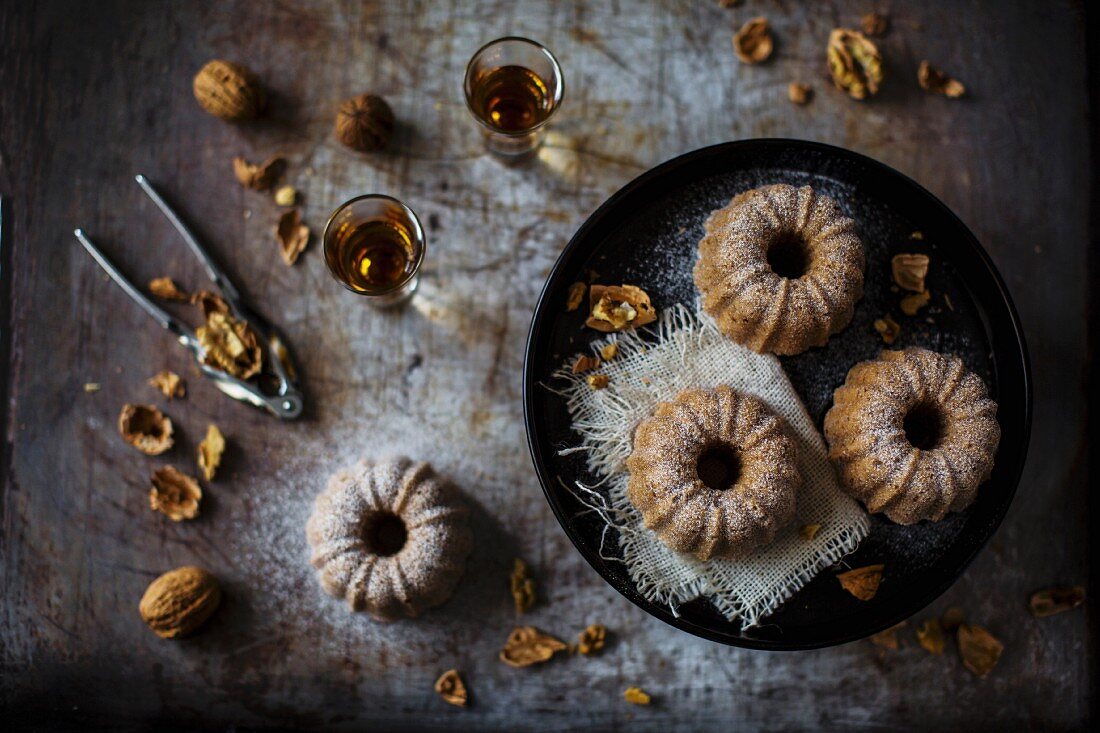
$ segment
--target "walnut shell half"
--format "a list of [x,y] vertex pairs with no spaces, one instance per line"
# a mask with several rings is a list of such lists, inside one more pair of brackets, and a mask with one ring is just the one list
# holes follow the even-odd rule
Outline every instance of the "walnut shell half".
[[125,442],[148,455],[160,455],[173,446],[173,426],[171,420],[155,407],[150,405],[137,405],[127,404],[122,407],[118,422],[119,432]]
[[144,622],[161,638],[172,639],[187,635],[199,627],[213,614],[221,600],[221,590],[217,579],[207,571],[193,566],[186,566],[168,572],[160,576],[149,585],[139,604],[139,611]]
[[193,83],[193,91],[195,97],[205,111],[224,120],[243,120],[257,117],[262,111],[266,103],[266,94],[256,78],[247,68],[224,60],[212,60],[202,67],[195,77]]

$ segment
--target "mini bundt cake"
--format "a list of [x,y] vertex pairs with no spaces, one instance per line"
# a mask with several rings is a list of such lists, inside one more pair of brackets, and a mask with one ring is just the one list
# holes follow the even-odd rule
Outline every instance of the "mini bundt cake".
[[472,534],[468,524],[468,511],[454,487],[437,475],[428,463],[414,463],[405,457],[373,463],[363,461],[332,476],[325,491],[318,496],[306,528],[313,566],[318,569],[321,585],[328,594],[346,600],[353,611],[366,611],[379,620],[414,617],[427,608],[441,604],[450,597],[459,580],[472,545]]
[[693,277],[702,296],[703,307],[728,337],[756,351],[792,355],[826,343],[829,336],[848,326],[863,288],[864,252],[853,221],[842,214],[835,201],[809,188],[778,184],[745,191],[707,218]]
[[772,541],[777,531],[794,517],[796,493],[803,481],[796,463],[796,445],[786,432],[786,424],[759,399],[723,385],[712,389],[689,389],[681,392],[673,402],[659,403],[653,416],[642,422],[635,432],[633,450],[627,462],[629,472],[628,497],[642,514],[645,525],[674,550],[695,555],[699,559],[744,557]]
[[882,351],[877,359],[856,364],[847,374],[845,384],[834,392],[834,403],[824,419],[824,432],[829,445],[829,453],[844,491],[865,504],[871,513],[884,512],[892,521],[908,525],[926,519],[938,521],[950,511],[962,511],[974,501],[979,485],[990,476],[1000,437],[996,403],[989,398],[983,380],[966,369],[959,358],[920,348],[910,348],[900,351]]

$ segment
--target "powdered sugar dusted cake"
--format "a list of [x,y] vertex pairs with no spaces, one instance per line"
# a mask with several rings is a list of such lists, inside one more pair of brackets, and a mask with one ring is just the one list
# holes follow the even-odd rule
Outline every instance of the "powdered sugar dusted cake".
[[328,594],[345,599],[353,611],[365,611],[381,621],[414,616],[447,600],[459,581],[472,545],[472,534],[468,524],[468,511],[454,487],[437,475],[429,464],[402,457],[373,463],[362,461],[331,476],[326,490],[318,496],[305,531],[312,549],[311,563],[318,569],[321,585]]
[[967,370],[959,358],[916,347],[898,351],[882,351],[877,359],[856,364],[847,374],[845,384],[835,391],[833,405],[823,422],[830,456],[845,491],[865,504],[871,513],[881,512],[900,524],[942,519],[948,512],[966,509],[975,499],[979,485],[989,477],[1001,435],[996,416],[997,404],[990,399],[981,378]]
[[778,183],[743,192],[708,217],[693,277],[703,297],[703,307],[728,337],[757,351],[791,355],[825,344],[830,335],[843,329],[852,319],[855,303],[863,294],[864,251],[852,220],[844,216],[835,202],[806,185],[800,188]]
[[758,398],[723,385],[712,389],[684,389],[673,402],[659,403],[653,416],[640,424],[634,435],[634,449],[627,462],[629,473],[628,497],[642,514],[645,525],[656,532],[659,538],[674,550],[695,555],[699,559],[742,557],[771,542],[779,528],[790,522],[795,512],[795,496],[803,481],[796,463],[796,445],[786,432],[786,423]]

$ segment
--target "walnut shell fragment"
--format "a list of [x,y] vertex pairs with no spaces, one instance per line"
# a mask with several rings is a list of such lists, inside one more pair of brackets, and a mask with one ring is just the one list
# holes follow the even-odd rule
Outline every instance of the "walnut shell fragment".
[[891,269],[893,280],[899,287],[917,293],[925,292],[925,280],[929,271],[930,258],[925,254],[902,253],[894,256],[891,261]]
[[1054,587],[1037,591],[1030,596],[1028,605],[1030,613],[1037,618],[1046,617],[1072,609],[1082,604],[1085,600],[1085,588],[1081,586],[1073,586],[1071,587]]
[[183,398],[186,394],[186,385],[182,378],[177,374],[169,370],[163,370],[149,379],[149,384],[161,392],[164,396],[170,400],[177,398]]
[[144,622],[161,638],[174,639],[190,634],[207,621],[217,608],[221,599],[221,588],[216,578],[208,572],[198,567],[189,566],[170,571],[157,578],[148,586],[139,604],[139,612]]
[[530,575],[527,567],[523,560],[515,557],[510,580],[510,588],[517,614],[521,614],[532,608],[536,600],[536,586],[535,581]]
[[381,150],[387,146],[394,130],[395,118],[391,107],[382,97],[371,94],[363,94],[346,100],[339,106],[334,125],[334,134],[341,143],[354,150],[362,152],[371,152]]
[[836,28],[830,35],[827,47],[827,64],[835,86],[856,100],[862,100],[869,96],[876,94],[883,79],[882,60],[877,47],[861,33],[852,29]]
[[171,420],[155,407],[150,405],[139,405],[125,404],[121,410],[118,423],[119,431],[124,441],[146,455],[160,455],[173,446],[173,426]]
[[942,655],[945,649],[946,642],[946,638],[943,626],[940,619],[936,617],[933,617],[925,620],[921,626],[917,629],[916,633],[919,644],[930,653],[934,655]]
[[274,235],[280,246],[280,252],[285,263],[289,266],[293,265],[308,245],[310,234],[309,227],[302,223],[299,208],[294,208],[283,213],[274,229]]
[[266,103],[266,95],[263,88],[253,74],[245,67],[223,60],[212,60],[203,66],[193,79],[193,92],[196,99],[206,112],[226,120],[241,120],[253,118],[259,115]]
[[623,697],[627,702],[638,705],[649,705],[651,702],[651,696],[645,692],[640,687],[632,686],[624,690]]
[[791,102],[798,105],[804,105],[808,103],[812,96],[812,88],[808,85],[801,83],[793,82],[788,85],[788,97]]
[[579,307],[583,301],[587,285],[583,282],[575,282],[570,286],[567,297],[566,309],[570,312],[574,311]]
[[255,190],[263,191],[268,190],[277,182],[285,167],[285,161],[282,157],[276,156],[261,164],[249,163],[245,158],[238,156],[233,158],[233,168],[235,176],[242,186]]
[[957,632],[957,641],[960,655],[966,668],[979,677],[985,678],[997,663],[1003,651],[1003,644],[985,629],[976,625],[961,624]]
[[926,91],[954,99],[962,96],[965,92],[965,85],[933,66],[926,60],[922,60],[918,70],[918,82],[921,88]]
[[596,654],[604,649],[607,634],[605,626],[598,624],[593,624],[588,626],[580,633],[578,641],[578,651],[583,655],[588,656]]
[[259,373],[262,367],[262,351],[255,334],[247,324],[236,319],[227,313],[213,311],[207,317],[206,324],[196,329],[196,335],[204,353],[204,362],[241,379],[247,379]]
[[164,276],[152,279],[149,283],[148,287],[150,291],[154,296],[165,300],[185,302],[189,300],[190,296],[186,292],[179,288],[175,282],[169,277]]
[[197,461],[198,466],[205,480],[212,481],[220,464],[226,445],[226,440],[216,425],[210,423],[205,437],[198,446]]
[[840,573],[836,576],[842,587],[852,595],[862,601],[870,601],[876,594],[883,576],[884,564],[876,564]]
[[894,343],[900,335],[901,331],[901,326],[893,319],[891,315],[887,314],[882,318],[877,319],[873,322],[873,326],[884,342],[889,345]]
[[582,354],[577,357],[572,366],[571,370],[574,375],[579,374],[596,369],[600,366],[601,362],[600,358],[596,356]]
[[545,662],[552,658],[555,653],[567,649],[567,645],[554,637],[543,633],[531,626],[522,626],[515,629],[510,635],[504,647],[499,653],[499,657],[502,662],[512,667],[519,668]]
[[733,46],[738,59],[744,64],[756,64],[767,60],[773,52],[774,44],[771,34],[768,20],[764,17],[756,17],[745,23],[733,37]]
[[462,707],[468,706],[468,693],[463,681],[457,670],[451,669],[442,674],[435,682],[434,689],[447,703]]
[[625,285],[617,286],[592,285],[589,290],[590,315],[585,324],[588,328],[607,333],[641,326],[654,322],[657,316],[647,293],[637,286]]
[[158,469],[152,476],[152,488],[149,495],[150,507],[155,511],[159,511],[173,521],[189,520],[198,516],[202,490],[196,480],[169,465]]
[[926,291],[919,293],[914,293],[904,296],[900,302],[899,306],[901,311],[907,316],[915,316],[921,308],[925,307],[930,301],[930,293]]

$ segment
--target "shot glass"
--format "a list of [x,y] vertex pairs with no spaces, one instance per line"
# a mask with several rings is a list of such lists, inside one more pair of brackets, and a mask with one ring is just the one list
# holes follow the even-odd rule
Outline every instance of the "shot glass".
[[427,242],[421,224],[415,213],[401,201],[386,195],[372,194],[354,198],[339,206],[330,216],[323,233],[323,245],[326,264],[333,277],[347,289],[366,297],[368,304],[378,307],[391,307],[406,302],[416,291]]
[[546,124],[561,104],[565,92],[561,68],[552,53],[539,43],[520,37],[506,37],[488,43],[475,53],[467,67],[464,80],[464,90],[467,106],[482,127],[488,150],[505,160],[517,160],[533,154],[542,143]]

